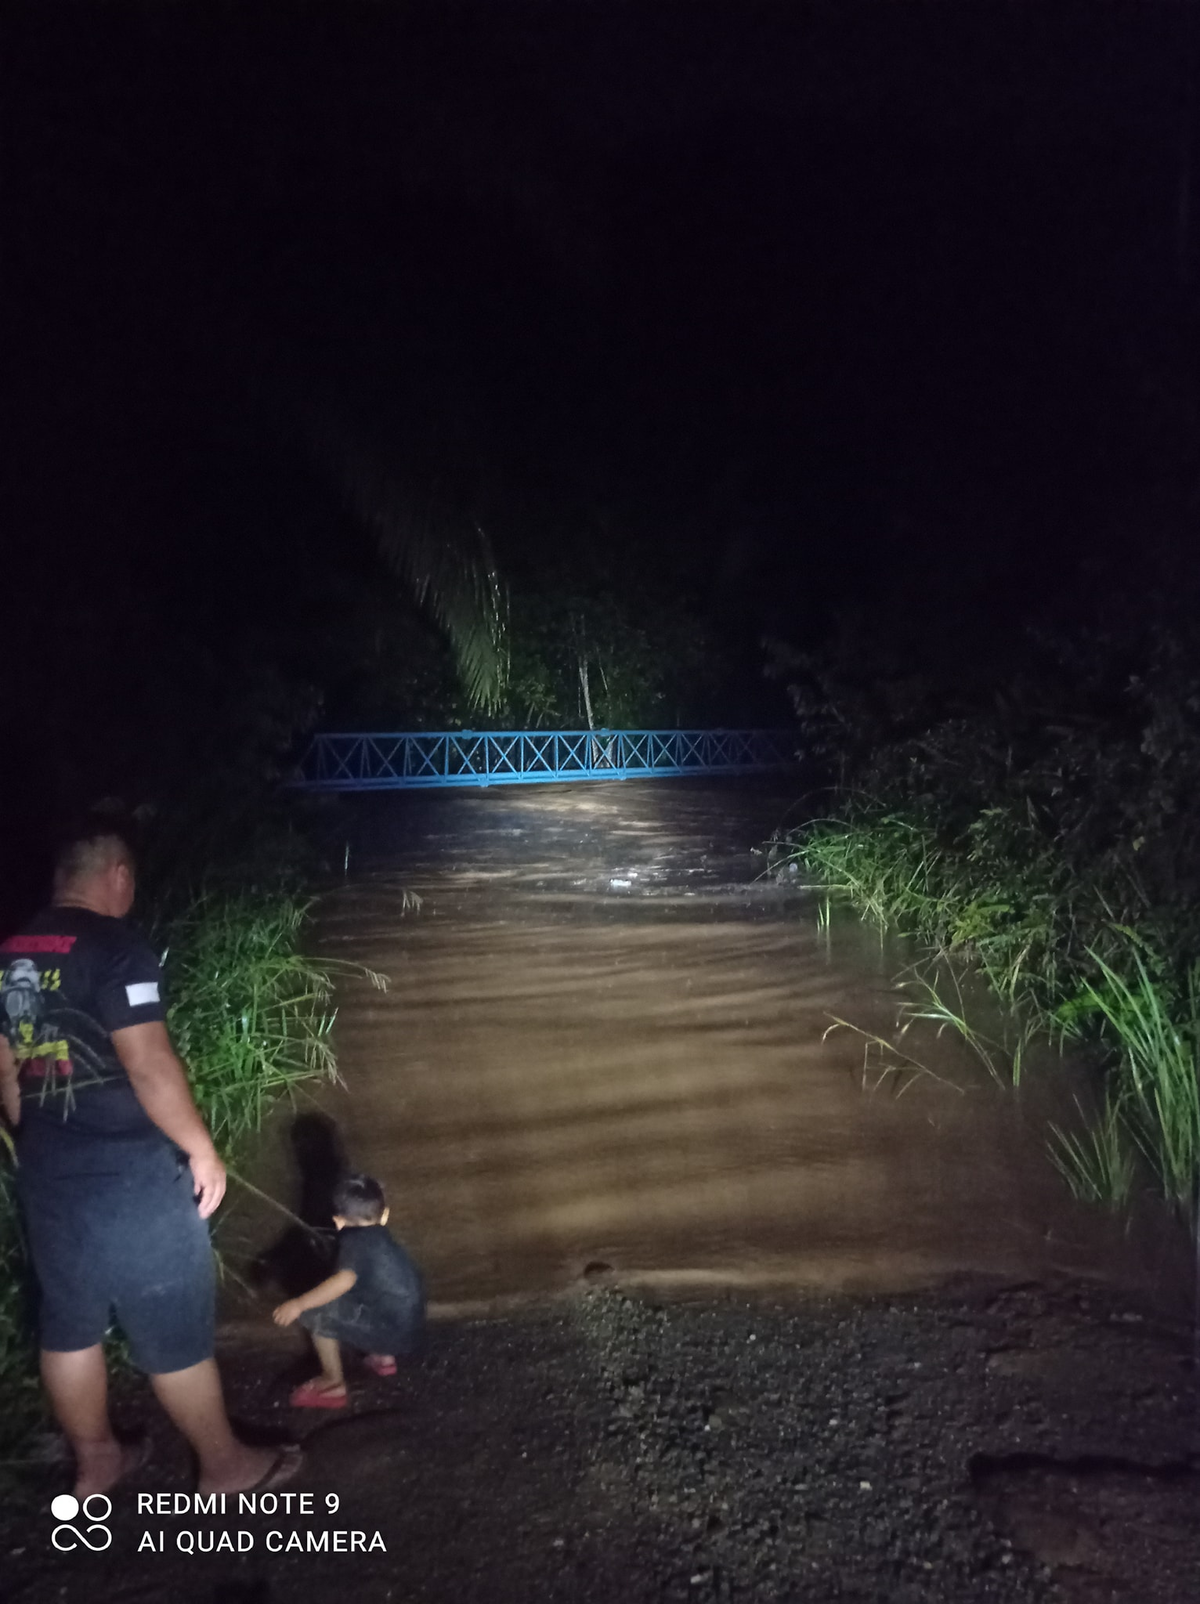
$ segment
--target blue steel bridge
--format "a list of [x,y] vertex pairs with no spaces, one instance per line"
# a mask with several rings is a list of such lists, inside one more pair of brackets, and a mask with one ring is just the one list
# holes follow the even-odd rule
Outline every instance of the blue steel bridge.
[[797,762],[796,733],[782,730],[679,730],[491,731],[328,733],[315,735],[290,784],[309,791],[346,792],[677,776],[742,774],[790,768]]

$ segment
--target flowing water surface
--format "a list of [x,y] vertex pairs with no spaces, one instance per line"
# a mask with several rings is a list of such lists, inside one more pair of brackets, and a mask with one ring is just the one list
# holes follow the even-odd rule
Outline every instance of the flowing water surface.
[[[896,1026],[897,976],[913,956],[846,914],[822,928],[818,896],[771,876],[753,850],[788,813],[792,797],[775,783],[690,780],[515,788],[349,799],[330,807],[330,828],[349,856],[346,876],[322,901],[321,948],[386,973],[386,994],[358,981],[340,984],[336,1044],[345,1084],[298,1106],[301,1131],[332,1130],[340,1156],[384,1181],[396,1230],[425,1268],[435,1302],[460,1305],[551,1291],[609,1270],[621,1283],[762,1285],[897,1289],[963,1271],[1033,1278],[1059,1271],[1106,1277],[1168,1296],[1181,1275],[1178,1239],[1151,1215],[1132,1230],[1072,1199],[1046,1156],[1047,1119],[1069,1115],[1077,1077],[1054,1058],[1027,1077],[1019,1094],[995,1084],[960,1040],[917,1034],[903,1044],[927,1072],[864,1081],[864,1039],[834,1019],[889,1036]],[[290,1207],[306,1196],[294,1166],[295,1114],[284,1109],[266,1134],[256,1173]],[[258,1246],[278,1223],[242,1202],[230,1237]],[[405,892],[421,897],[419,911],[404,911]]]

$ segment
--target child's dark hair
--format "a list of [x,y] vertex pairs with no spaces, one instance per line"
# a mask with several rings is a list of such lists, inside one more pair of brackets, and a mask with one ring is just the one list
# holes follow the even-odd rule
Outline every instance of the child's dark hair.
[[353,1173],[344,1177],[334,1188],[332,1199],[332,1213],[354,1224],[372,1224],[378,1221],[385,1208],[384,1192],[378,1181],[364,1173]]

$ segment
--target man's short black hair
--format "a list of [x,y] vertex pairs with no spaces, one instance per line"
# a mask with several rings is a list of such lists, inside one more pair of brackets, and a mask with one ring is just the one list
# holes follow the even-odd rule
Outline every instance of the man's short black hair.
[[338,1183],[333,1192],[332,1205],[333,1214],[354,1224],[372,1224],[378,1222],[386,1206],[383,1188],[374,1178],[362,1173],[355,1173],[347,1176]]
[[135,867],[136,857],[132,841],[132,831],[127,828],[123,819],[106,813],[93,813],[60,836],[54,859],[54,884],[56,889],[61,889],[93,873],[101,872],[114,862],[124,862],[132,871]]

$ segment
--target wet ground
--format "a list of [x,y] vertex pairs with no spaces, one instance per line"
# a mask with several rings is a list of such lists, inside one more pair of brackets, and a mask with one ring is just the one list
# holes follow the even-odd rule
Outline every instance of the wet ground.
[[[7,1604],[342,1604],[525,1604],[529,1602],[827,1604],[1194,1604],[1200,1567],[1196,1394],[1184,1334],[1109,1290],[965,1282],[914,1295],[780,1299],[718,1295],[677,1303],[597,1287],[498,1317],[440,1323],[425,1359],[390,1382],[358,1377],[346,1416],[314,1420],[285,1406],[297,1351],[285,1343],[227,1347],[222,1360],[234,1409],[258,1429],[306,1433],[307,1463],[294,1488],[311,1493],[313,1510],[138,1515],[137,1490],[181,1494],[192,1486],[184,1453],[137,1391],[122,1400],[122,1419],[153,1429],[153,1459],[116,1498],[106,1552],[53,1554],[49,1472],[30,1512],[11,1503],[0,1518],[0,1590]],[[333,1551],[337,1533],[362,1533],[363,1550]],[[244,1553],[195,1551],[241,1535]]]
[[[886,1036],[895,1026],[895,976],[909,956],[847,919],[821,930],[813,897],[767,876],[750,849],[783,817],[788,798],[767,787],[686,781],[367,800],[329,810],[325,824],[349,872],[324,901],[322,945],[389,973],[389,992],[343,986],[337,1041],[346,1084],[284,1113],[267,1136],[255,1178],[314,1221],[332,1168],[345,1155],[385,1180],[397,1230],[427,1269],[436,1312],[427,1354],[392,1383],[357,1374],[346,1415],[316,1418],[287,1408],[287,1386],[310,1367],[299,1338],[266,1323],[278,1282],[227,1294],[221,1358],[237,1416],[264,1436],[306,1433],[309,1511],[139,1516],[135,1493],[188,1490],[187,1458],[135,1383],[119,1389],[122,1421],[151,1430],[151,1460],[117,1498],[104,1553],[54,1553],[47,1504],[64,1471],[28,1465],[0,1517],[0,1597],[15,1604],[86,1600],[323,1601],[566,1601],[1062,1601],[1179,1604],[1200,1598],[1197,1423],[1186,1254],[1169,1223],[1148,1210],[1132,1230],[1073,1204],[1045,1157],[1045,1119],[1070,1101],[1070,1072],[1047,1065],[1015,1095],[994,1085],[961,1045],[927,1036],[903,1044],[927,1071],[863,1088],[863,1037],[828,1029],[832,1015]],[[280,1239],[280,1219],[242,1196],[221,1231],[225,1253],[283,1281],[304,1273],[305,1234]],[[180,1552],[192,1548],[241,1533],[245,1552]],[[332,1551],[337,1532],[363,1532],[362,1550]],[[404,889],[422,896],[421,911],[401,914]]]

